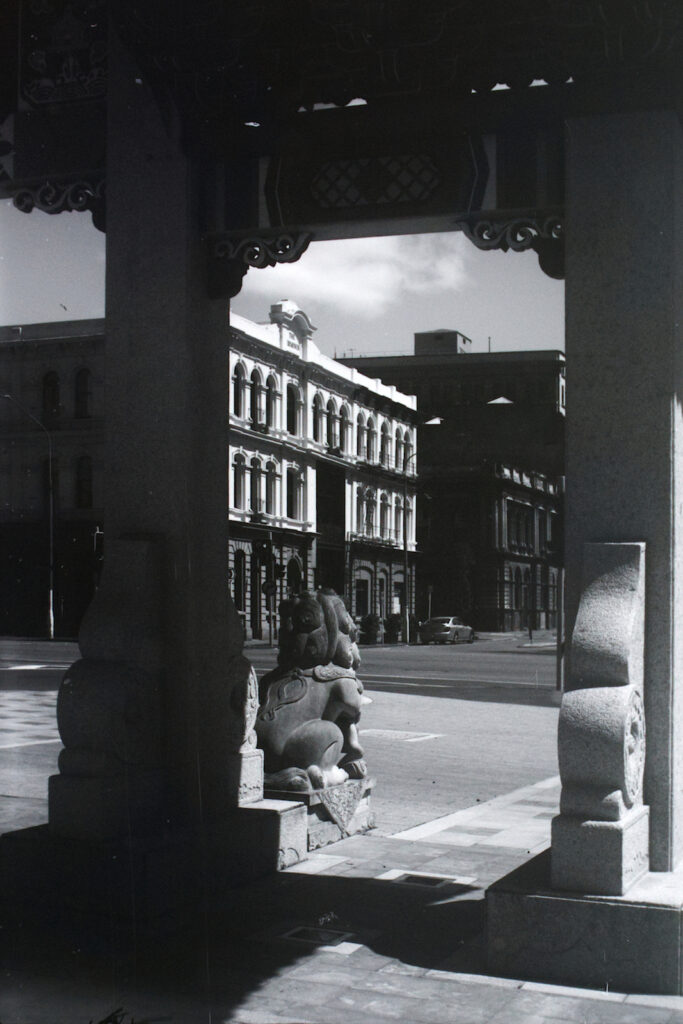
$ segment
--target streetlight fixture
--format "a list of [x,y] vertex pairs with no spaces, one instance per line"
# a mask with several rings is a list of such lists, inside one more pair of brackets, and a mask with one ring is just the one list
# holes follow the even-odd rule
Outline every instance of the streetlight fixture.
[[54,640],[55,627],[54,610],[54,506],[53,483],[53,460],[52,437],[50,432],[41,421],[28,410],[12,394],[6,393],[0,396],[14,404],[46,434],[48,445],[48,506],[49,528],[49,574],[48,597],[48,631],[50,640]]

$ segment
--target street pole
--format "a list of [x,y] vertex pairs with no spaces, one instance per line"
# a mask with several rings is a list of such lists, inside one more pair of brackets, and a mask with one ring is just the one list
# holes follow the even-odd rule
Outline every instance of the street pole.
[[49,559],[48,613],[48,631],[50,640],[54,640],[54,514],[53,477],[53,460],[52,437],[50,432],[41,421],[27,409],[12,394],[6,393],[0,397],[13,403],[29,418],[46,433],[48,445],[48,503]]
[[409,598],[409,574],[407,513],[408,511],[408,471],[410,463],[417,455],[417,450],[405,459],[404,470],[403,533],[404,563],[404,643],[410,644],[410,621]]

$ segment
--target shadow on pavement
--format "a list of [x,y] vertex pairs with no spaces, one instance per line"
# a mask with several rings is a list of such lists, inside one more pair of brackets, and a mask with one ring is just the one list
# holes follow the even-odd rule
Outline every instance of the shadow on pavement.
[[553,686],[545,685],[533,686],[515,683],[499,684],[450,680],[446,685],[424,680],[418,686],[405,684],[400,681],[388,682],[362,679],[365,691],[375,690],[399,694],[409,694],[460,700],[549,707],[559,705],[560,693]]
[[[5,914],[2,966],[6,994],[16,992],[15,1013],[26,1005],[26,1018],[39,1023],[64,1017],[75,1024],[104,1021],[115,1007],[140,1024],[155,1020],[225,1020],[254,993],[270,1002],[286,989],[289,1012],[294,1018],[311,1019],[311,987],[322,964],[333,971],[364,967],[373,974],[379,967],[376,957],[385,957],[416,968],[483,971],[484,901],[468,892],[449,897],[447,889],[438,891],[376,879],[299,874],[280,874],[232,892],[217,911],[208,893],[204,912],[167,924],[160,935],[146,940],[138,936],[127,950],[92,952],[106,940],[107,922],[103,920],[96,934],[85,929],[67,934],[67,918],[31,927]],[[366,947],[350,956],[332,952],[315,955],[317,944],[284,937],[298,926],[348,933],[348,941]],[[314,985],[329,1010],[337,993],[323,985]],[[41,998],[52,1002],[42,1007]],[[374,953],[374,966],[367,965]]]

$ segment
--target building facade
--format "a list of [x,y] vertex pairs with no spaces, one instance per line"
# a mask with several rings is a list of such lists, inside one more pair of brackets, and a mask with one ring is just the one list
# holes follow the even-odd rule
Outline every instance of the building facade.
[[[92,597],[100,572],[102,549],[104,429],[104,321],[99,319],[0,327],[0,572],[3,584],[0,588],[0,635],[40,636],[75,637],[83,614]],[[53,624],[49,623],[51,605]]]
[[416,333],[414,355],[343,358],[341,362],[402,388],[408,383],[418,399],[420,464],[417,540],[421,556],[417,590],[417,617],[445,614],[459,615],[478,630],[501,630],[555,628],[557,619],[562,558],[562,482],[564,471],[565,356],[556,350],[472,354],[470,340],[458,331],[445,330]]
[[273,304],[268,324],[257,324],[233,313],[230,336],[230,574],[233,597],[249,638],[276,636],[278,603],[287,596],[310,588],[329,587],[342,594],[358,622],[375,615],[383,621],[415,605],[415,566],[416,400],[321,353],[311,338],[315,329],[306,314],[290,301]]

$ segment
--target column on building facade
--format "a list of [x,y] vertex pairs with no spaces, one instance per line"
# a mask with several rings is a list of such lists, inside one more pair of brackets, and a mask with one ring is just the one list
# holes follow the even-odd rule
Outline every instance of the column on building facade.
[[[683,577],[680,547],[683,531],[683,346],[681,342],[682,305],[683,151],[680,120],[674,112],[651,112],[577,118],[568,122],[568,208],[566,309],[568,382],[566,527],[567,631],[569,636],[591,597],[592,562],[609,541],[624,549],[621,565],[610,570],[616,580],[638,579],[638,572],[645,572],[645,636],[624,621],[623,631],[636,630],[630,640],[621,638],[625,666],[645,642],[643,677],[646,737],[644,801],[650,808],[649,864],[653,871],[669,871],[679,864],[683,853],[683,621]],[[565,702],[576,710],[583,701],[586,733],[576,732],[576,743],[586,742],[594,721],[588,714],[598,681],[586,670],[585,649],[571,642]],[[616,715],[632,737],[626,736],[626,771],[637,776],[643,738],[633,709],[618,710],[630,673],[625,668],[606,699],[602,722]],[[637,563],[636,541],[644,546],[644,569]],[[609,742],[597,727],[593,744]],[[601,607],[609,612],[610,593],[603,593]],[[593,786],[610,781],[600,778],[598,761]],[[573,757],[567,732],[567,762]],[[607,551],[599,556],[607,564],[612,555]]]

